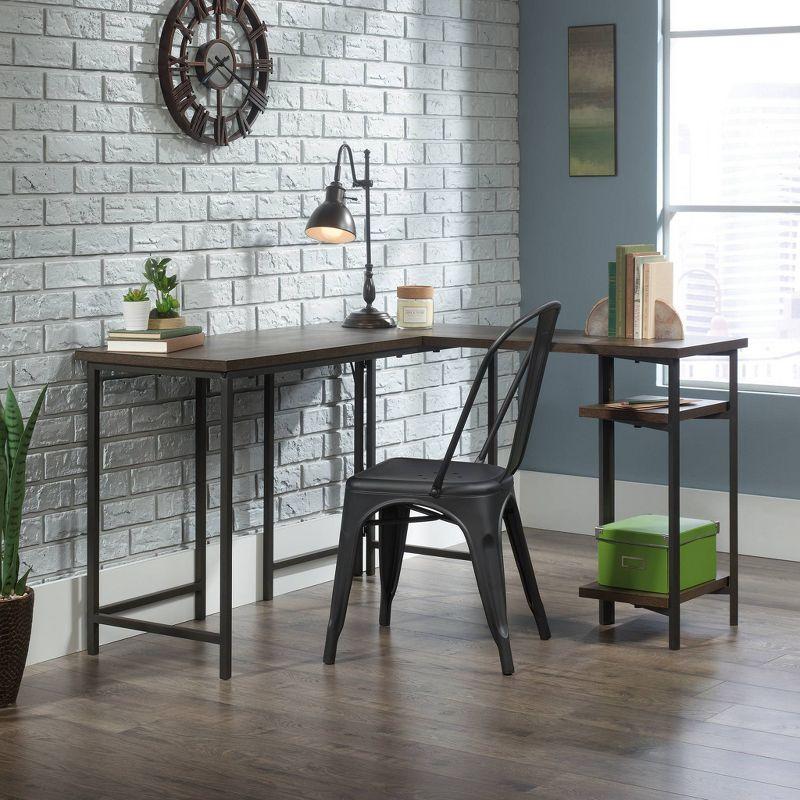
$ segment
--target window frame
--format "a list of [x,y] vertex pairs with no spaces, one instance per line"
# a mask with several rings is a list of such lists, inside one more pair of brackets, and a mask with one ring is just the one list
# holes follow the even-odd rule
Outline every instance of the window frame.
[[[661,51],[661,124],[660,128],[661,168],[659,193],[662,212],[661,217],[660,235],[663,252],[669,254],[670,238],[670,226],[675,216],[680,213],[739,213],[800,214],[800,205],[736,204],[670,204],[670,88],[671,42],[675,39],[723,37],[750,35],[800,33],[800,25],[735,28],[719,28],[677,31],[671,31],[670,0],[662,0]],[[739,381],[739,390],[751,393],[800,396],[800,387],[787,387],[754,383],[749,383],[740,376]],[[728,381],[693,380],[681,378],[680,386],[718,391],[727,391]],[[662,365],[657,370],[657,385],[666,386],[667,378],[666,367]],[[746,351],[741,352],[739,362],[746,361]]]

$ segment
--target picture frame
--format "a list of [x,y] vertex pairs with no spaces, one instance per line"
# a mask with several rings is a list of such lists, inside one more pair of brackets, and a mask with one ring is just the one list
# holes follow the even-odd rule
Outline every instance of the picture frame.
[[568,31],[568,106],[569,177],[614,177],[618,172],[617,131],[617,82],[616,25],[612,23],[583,26],[569,26]]

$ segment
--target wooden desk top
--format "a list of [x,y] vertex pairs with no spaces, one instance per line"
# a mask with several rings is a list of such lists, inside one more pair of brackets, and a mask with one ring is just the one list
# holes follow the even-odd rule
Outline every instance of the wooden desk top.
[[[680,340],[641,340],[588,336],[577,330],[557,330],[553,338],[552,352],[610,356],[631,359],[671,359],[702,355],[714,355],[748,347],[748,340],[744,338],[718,339],[711,337],[691,337]],[[441,348],[457,346],[454,342],[459,341],[463,347],[488,347],[505,329],[494,326],[456,325],[446,324],[437,326],[423,333],[429,340],[442,341]],[[531,342],[532,329],[528,328],[514,335],[507,340],[505,349],[525,349]]]
[[[203,346],[168,354],[110,352],[104,347],[79,349],[75,355],[76,359],[106,366],[128,367],[142,370],[224,374],[269,371],[274,368],[293,368],[350,361],[371,356],[377,357],[460,347],[486,348],[492,344],[505,328],[490,326],[441,324],[427,330],[392,329],[368,330],[346,329],[335,323],[243,332],[208,336]],[[715,339],[708,337],[694,337],[681,340],[637,340],[587,336],[579,331],[556,331],[553,342],[553,352],[601,355],[630,359],[665,360],[700,355],[715,355],[746,347],[747,339]],[[505,343],[505,349],[524,350],[530,343],[533,329],[525,329],[511,336]]]

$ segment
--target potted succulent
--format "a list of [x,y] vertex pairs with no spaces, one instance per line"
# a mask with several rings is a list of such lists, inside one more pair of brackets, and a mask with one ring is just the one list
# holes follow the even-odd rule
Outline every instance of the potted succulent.
[[178,285],[177,274],[167,275],[167,265],[171,262],[171,258],[163,258],[159,259],[151,257],[145,261],[144,276],[149,283],[153,285],[156,293],[155,307],[150,313],[149,328],[162,329],[179,328],[185,326],[185,319],[179,315],[180,305],[175,292]]
[[139,288],[129,289],[123,298],[123,313],[125,329],[131,331],[140,331],[148,329],[148,323],[151,307],[150,300],[145,283]]
[[26,486],[26,460],[31,439],[46,392],[46,385],[40,393],[26,426],[11,387],[7,390],[5,406],[0,402],[0,708],[13,704],[16,700],[26,661],[31,632],[35,592],[26,584],[30,568],[21,576],[19,552],[21,522]]

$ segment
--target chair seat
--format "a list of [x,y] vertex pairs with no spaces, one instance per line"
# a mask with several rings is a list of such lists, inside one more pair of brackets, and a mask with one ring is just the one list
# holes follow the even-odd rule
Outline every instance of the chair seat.
[[[356,492],[404,494],[422,496],[429,494],[434,479],[441,465],[441,461],[407,458],[395,458],[384,461],[349,478],[347,482],[348,488]],[[503,467],[481,463],[453,461],[448,470],[442,490],[442,496],[470,496],[490,494],[497,491],[504,483],[513,481],[512,475],[503,480],[506,471]]]

